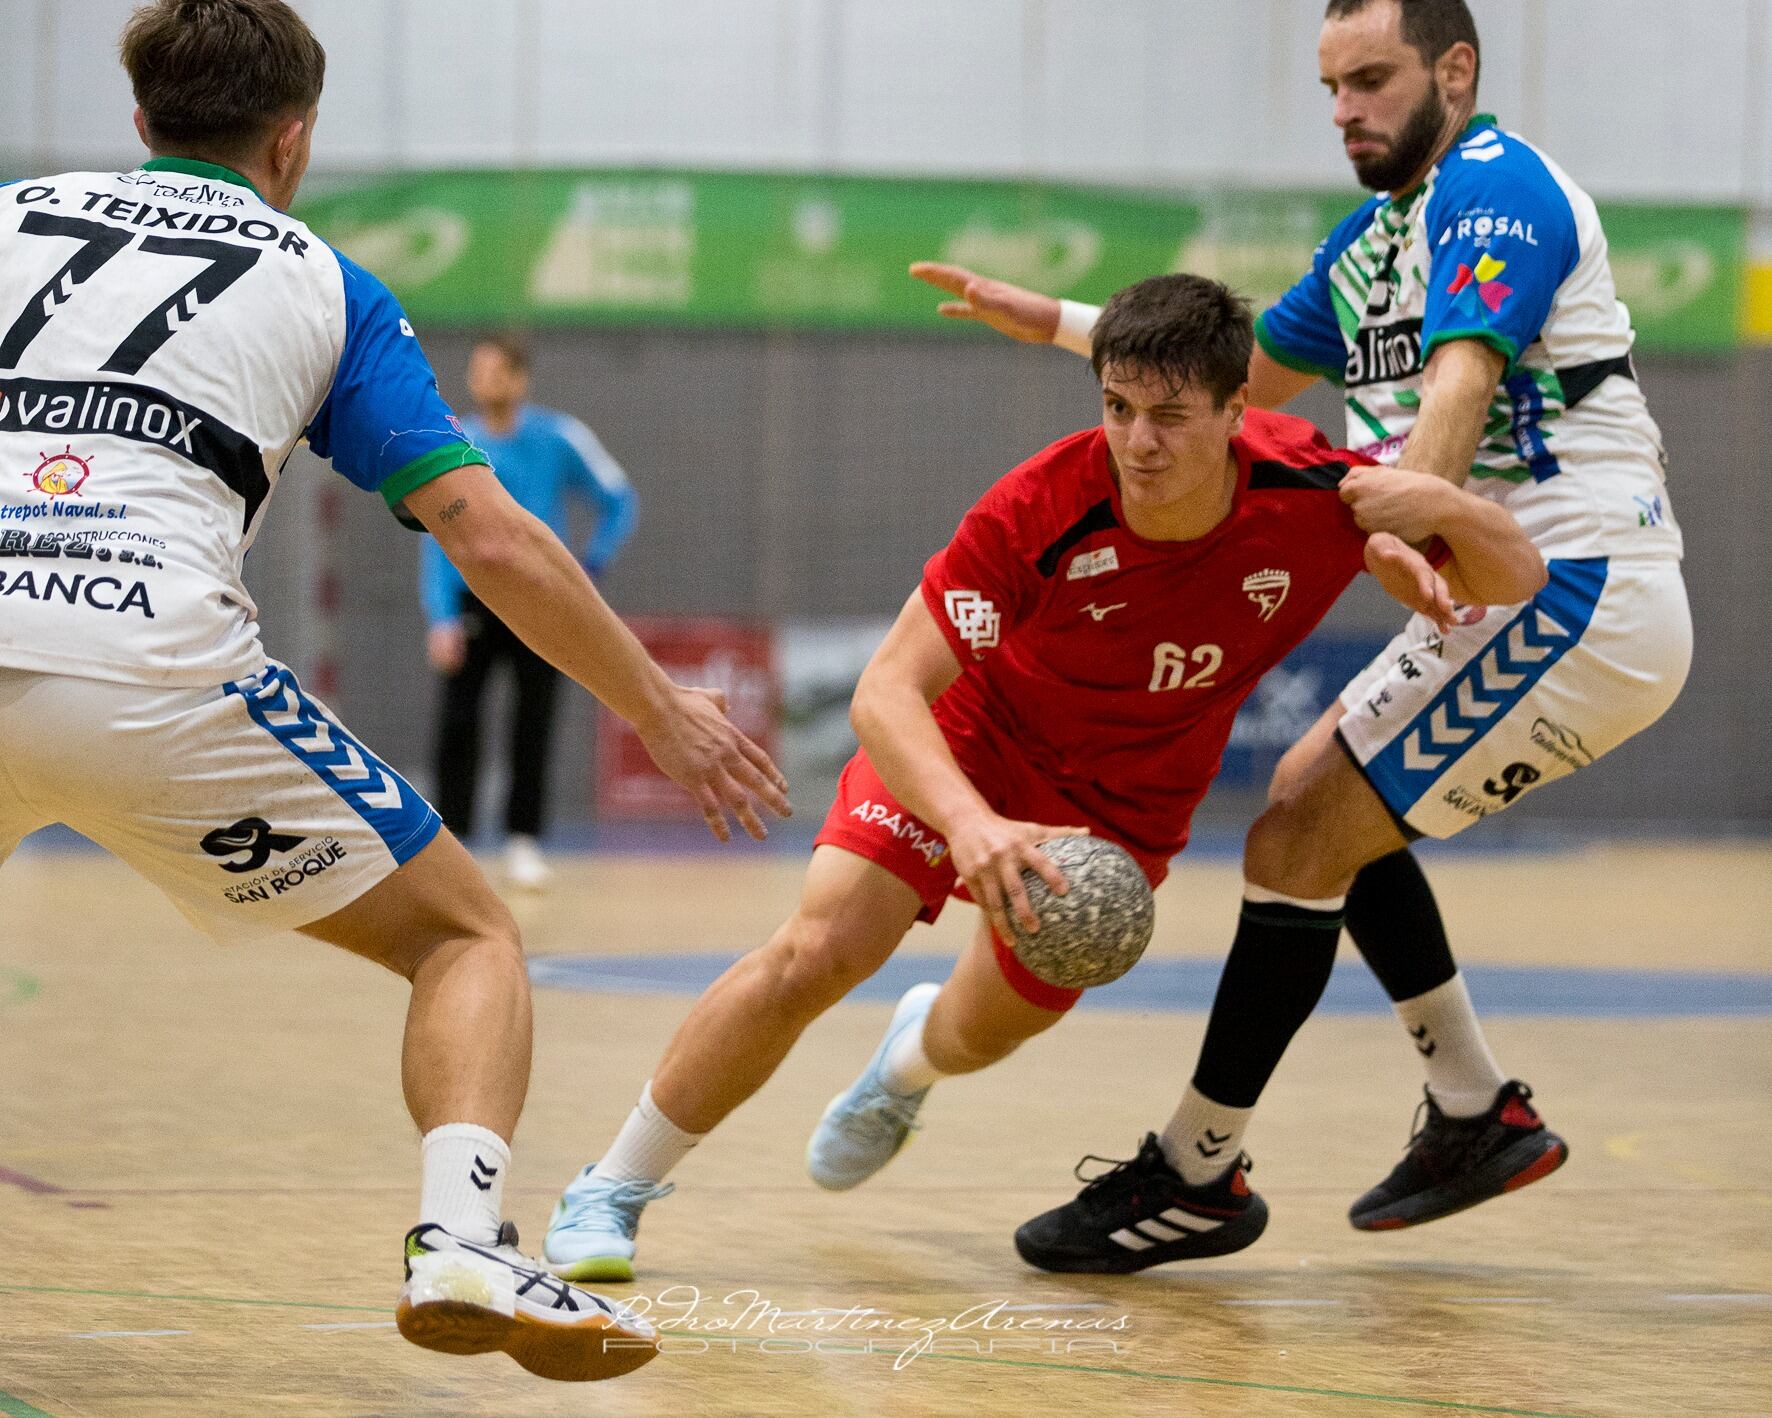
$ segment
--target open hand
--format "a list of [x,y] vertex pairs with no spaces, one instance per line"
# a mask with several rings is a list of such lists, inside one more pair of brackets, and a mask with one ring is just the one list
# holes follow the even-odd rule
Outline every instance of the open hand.
[[1059,327],[1060,302],[1055,298],[1001,281],[982,277],[966,268],[937,262],[919,261],[909,266],[909,274],[958,298],[941,304],[937,310],[943,317],[981,322],[1014,339],[1031,343],[1051,343]]
[[956,871],[963,878],[974,901],[985,911],[993,928],[1006,943],[1013,940],[1008,918],[1011,910],[1025,932],[1037,933],[1040,923],[1030,903],[1022,877],[1023,869],[1036,870],[1058,896],[1066,894],[1069,886],[1057,865],[1038,848],[1039,843],[1056,837],[1089,835],[1085,827],[1059,827],[1016,821],[988,813],[950,832],[948,842]]
[[753,839],[762,840],[769,835],[757,811],[758,804],[781,817],[791,816],[786,780],[769,756],[725,717],[725,695],[714,689],[676,687],[667,710],[645,724],[634,725],[658,768],[692,795],[714,837],[723,842],[731,839],[726,814],[730,812]]

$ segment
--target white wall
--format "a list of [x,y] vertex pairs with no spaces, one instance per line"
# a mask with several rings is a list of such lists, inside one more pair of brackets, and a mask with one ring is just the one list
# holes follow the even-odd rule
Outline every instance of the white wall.
[[[658,164],[1044,176],[1099,181],[1332,185],[1348,178],[1314,69],[1321,0],[295,0],[328,48],[330,72],[317,153],[321,166]],[[1485,46],[1484,101],[1600,195],[1689,197],[1772,206],[1772,0],[1473,0]],[[0,164],[38,170],[119,163],[134,156],[128,91],[115,60],[115,38],[132,0],[0,0]]]

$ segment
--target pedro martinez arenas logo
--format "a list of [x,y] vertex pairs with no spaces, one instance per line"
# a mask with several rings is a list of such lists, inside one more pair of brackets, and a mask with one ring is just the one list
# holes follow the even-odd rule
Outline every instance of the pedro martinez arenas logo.
[[[831,1306],[789,1311],[748,1288],[715,1299],[691,1285],[676,1285],[651,1298],[642,1294],[624,1303],[655,1325],[660,1352],[669,1355],[719,1354],[764,1357],[892,1356],[894,1370],[902,1370],[926,1355],[993,1356],[1033,1359],[1086,1355],[1093,1360],[1120,1355],[1132,1317],[1105,1304],[1013,1304],[1006,1300],[985,1300],[945,1316],[902,1315],[867,1305]],[[609,1338],[606,1347],[649,1346],[652,1340]]]
[[[228,885],[223,894],[231,904],[244,905],[280,897],[326,871],[346,857],[347,849],[336,837],[323,837],[301,852],[295,852],[309,840],[301,835],[277,830],[263,818],[253,816],[210,831],[199,842],[204,853],[217,858],[221,870],[249,879]],[[273,857],[287,857],[279,865],[270,866]]]

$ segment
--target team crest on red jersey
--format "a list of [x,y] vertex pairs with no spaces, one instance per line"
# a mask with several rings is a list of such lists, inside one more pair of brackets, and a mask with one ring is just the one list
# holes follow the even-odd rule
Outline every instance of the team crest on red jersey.
[[975,654],[998,644],[1001,630],[1001,616],[993,602],[974,590],[948,590],[943,599],[948,616],[962,639],[971,647]]
[[1270,621],[1286,599],[1291,581],[1290,573],[1284,570],[1269,568],[1250,575],[1243,580],[1242,589],[1257,607],[1262,621]]

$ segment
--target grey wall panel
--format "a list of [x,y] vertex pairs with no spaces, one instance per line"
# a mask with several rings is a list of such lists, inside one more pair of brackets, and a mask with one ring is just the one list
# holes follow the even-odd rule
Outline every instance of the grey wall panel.
[[[535,395],[585,417],[630,470],[644,500],[640,530],[605,587],[621,610],[778,616],[892,614],[914,586],[923,560],[944,542],[966,507],[992,479],[1047,442],[1095,418],[1094,384],[1080,360],[990,339],[690,335],[672,332],[547,334],[536,345]],[[1664,723],[1592,772],[1528,799],[1506,821],[1772,820],[1772,757],[1762,750],[1764,706],[1772,701],[1772,662],[1765,654],[1762,531],[1772,520],[1772,350],[1729,361],[1645,360],[1642,376],[1673,456],[1672,500],[1686,534],[1699,651],[1688,691]],[[424,778],[433,687],[424,665],[415,587],[417,538],[398,527],[374,498],[346,489],[349,514],[335,557],[344,574],[340,709],[375,748]],[[299,454],[248,565],[271,649],[300,665],[315,641],[301,591],[319,547],[303,502],[329,473]],[[1335,610],[1330,626],[1385,635],[1401,619],[1382,596],[1365,587]],[[561,763],[569,813],[586,777],[587,709],[572,696]],[[468,338],[451,334],[428,341],[447,393],[458,398]],[[1333,391],[1319,387],[1299,409],[1339,435],[1339,407]],[[1248,815],[1247,799],[1224,810]]]

